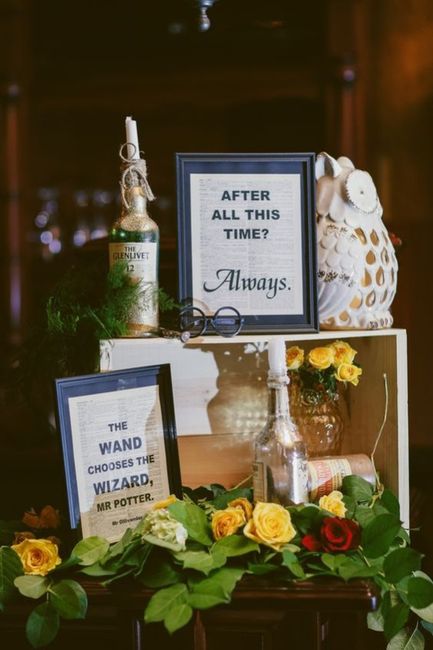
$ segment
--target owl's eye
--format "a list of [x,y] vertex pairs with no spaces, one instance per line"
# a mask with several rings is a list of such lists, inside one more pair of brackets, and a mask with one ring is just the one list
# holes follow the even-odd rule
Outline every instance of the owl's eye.
[[354,170],[347,176],[345,183],[345,188],[347,199],[352,206],[365,213],[371,213],[376,210],[378,203],[377,191],[373,181],[369,173],[361,170]]

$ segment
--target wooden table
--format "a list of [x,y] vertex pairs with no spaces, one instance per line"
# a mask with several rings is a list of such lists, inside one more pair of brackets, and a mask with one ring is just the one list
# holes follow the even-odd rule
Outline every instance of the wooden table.
[[[377,593],[373,584],[363,579],[349,582],[327,579],[276,586],[264,580],[249,578],[243,580],[235,591],[230,605],[197,612],[188,627],[170,636],[160,624],[144,625],[143,618],[144,607],[153,592],[133,585],[118,584],[109,589],[93,581],[81,581],[89,596],[89,610],[85,621],[62,621],[60,635],[49,648],[53,650],[75,648],[103,648],[107,650],[217,650],[315,650],[361,650],[386,647],[382,634],[369,632],[365,625],[366,614],[377,607]],[[0,647],[17,649],[29,648],[24,638],[25,621],[32,604],[21,600],[9,606],[6,613],[0,616]]]

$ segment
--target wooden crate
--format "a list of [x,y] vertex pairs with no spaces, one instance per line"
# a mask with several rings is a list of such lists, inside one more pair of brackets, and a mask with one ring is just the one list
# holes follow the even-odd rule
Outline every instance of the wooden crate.
[[[185,344],[169,339],[118,339],[101,342],[101,372],[164,363],[171,365],[181,467],[183,484],[192,486],[217,482],[229,487],[237,484],[251,474],[252,440],[263,424],[266,413],[267,335],[240,335],[232,339],[217,337],[200,337]],[[409,522],[407,375],[407,354],[406,331],[397,329],[372,331],[322,332],[318,334],[285,336],[287,346],[296,343],[306,350],[339,339],[348,339],[358,353],[356,358],[363,368],[363,374],[358,387],[349,387],[345,395],[347,414],[342,453],[371,453],[384,416],[385,398],[384,373],[387,381],[389,400],[387,420],[375,455],[376,466],[382,479],[399,497],[404,521]]]

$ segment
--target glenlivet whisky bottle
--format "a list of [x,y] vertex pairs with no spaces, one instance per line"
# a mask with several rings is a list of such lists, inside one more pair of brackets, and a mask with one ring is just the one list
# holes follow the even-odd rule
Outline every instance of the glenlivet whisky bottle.
[[127,263],[127,271],[135,282],[140,283],[140,293],[138,303],[128,319],[128,335],[132,337],[150,336],[157,333],[159,323],[158,308],[159,229],[157,225],[149,216],[147,210],[147,201],[154,198],[147,180],[146,163],[140,157],[135,120],[126,117],[127,149],[127,158],[123,157],[121,181],[122,199],[121,215],[112,228],[109,237],[109,250],[110,266],[120,259]]
[[274,337],[269,341],[268,404],[268,411],[267,422],[255,441],[254,448],[253,479],[254,501],[275,502],[284,505],[290,505],[308,502],[308,477],[306,449],[296,426],[290,416],[287,386],[288,381],[286,365],[285,344],[283,337]]

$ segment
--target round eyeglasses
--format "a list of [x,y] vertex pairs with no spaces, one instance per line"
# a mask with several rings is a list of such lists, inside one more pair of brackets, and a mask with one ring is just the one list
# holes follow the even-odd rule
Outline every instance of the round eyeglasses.
[[218,309],[213,316],[207,316],[199,307],[187,306],[182,308],[179,315],[180,323],[180,328],[182,332],[188,331],[191,339],[203,335],[208,329],[210,325],[217,334],[226,337],[232,337],[239,333],[243,324],[243,319],[238,310],[232,307],[225,306]]

